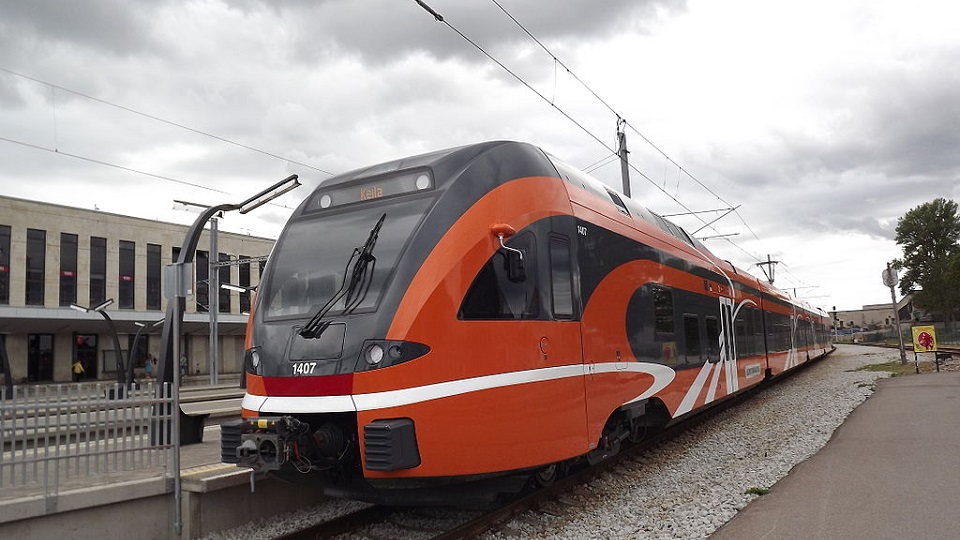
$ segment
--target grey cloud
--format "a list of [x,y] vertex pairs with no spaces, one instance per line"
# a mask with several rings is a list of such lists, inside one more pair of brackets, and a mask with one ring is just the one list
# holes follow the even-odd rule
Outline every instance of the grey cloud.
[[35,42],[85,47],[121,56],[142,52],[158,45],[150,31],[151,19],[154,11],[163,6],[161,2],[141,2],[133,3],[116,0],[85,1],[33,0],[27,1],[3,0],[3,18],[0,24],[0,41],[9,45],[22,41],[28,44]]
[[[246,0],[234,4],[239,8],[251,11],[265,9],[281,13],[285,21],[295,27],[299,37],[297,51],[305,58],[321,58],[332,48],[340,53],[357,55],[366,63],[383,63],[421,50],[439,59],[456,59],[478,63],[487,61],[476,50],[443,24],[437,21],[413,1],[384,0],[357,2],[332,1],[320,2],[296,1],[262,3]],[[617,0],[600,4],[580,1],[544,2],[529,0],[522,2],[501,2],[507,10],[543,42],[558,44],[565,40],[600,38],[617,31],[643,26],[642,19],[652,17],[657,9],[681,10],[685,5],[653,0]],[[493,2],[469,2],[434,0],[427,3],[444,17],[446,21],[485,48],[493,50],[514,49],[519,43],[528,44],[530,39]]]

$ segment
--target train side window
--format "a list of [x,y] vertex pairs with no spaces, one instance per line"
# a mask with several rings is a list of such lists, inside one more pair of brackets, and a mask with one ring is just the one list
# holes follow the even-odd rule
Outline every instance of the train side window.
[[685,362],[688,364],[695,364],[702,361],[701,337],[699,319],[696,315],[685,314],[683,318],[684,332],[685,356]]
[[706,321],[707,351],[709,361],[714,362],[719,361],[719,353],[720,325],[717,317],[713,316],[707,316]]
[[540,302],[536,266],[537,259],[535,238],[532,233],[528,232],[516,236],[507,243],[509,247],[522,251],[527,278],[522,281],[510,280],[508,256],[503,249],[497,250],[479,271],[463,299],[458,315],[461,320],[509,320],[536,319],[540,317]]
[[655,322],[654,329],[657,334],[673,334],[675,330],[673,292],[665,287],[653,286],[652,292],[654,303],[654,310]]
[[549,244],[551,271],[551,287],[554,316],[558,319],[570,319],[574,318],[573,295],[573,284],[571,268],[570,246],[567,238],[556,236],[551,236]]

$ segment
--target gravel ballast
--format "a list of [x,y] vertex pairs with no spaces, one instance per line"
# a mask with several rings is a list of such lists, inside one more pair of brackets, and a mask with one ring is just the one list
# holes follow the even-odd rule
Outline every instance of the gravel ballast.
[[853,371],[862,366],[899,360],[899,351],[843,345],[825,360],[729,409],[675,439],[639,455],[587,485],[579,487],[538,511],[527,512],[483,536],[486,540],[524,538],[558,539],[603,538],[687,539],[706,538],[798,464],[821,449],[850,413],[872,394],[876,379],[889,376],[887,372]]

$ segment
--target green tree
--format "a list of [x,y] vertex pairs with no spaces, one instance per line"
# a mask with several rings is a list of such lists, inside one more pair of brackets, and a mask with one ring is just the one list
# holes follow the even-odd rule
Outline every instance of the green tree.
[[904,295],[917,288],[921,289],[915,296],[916,302],[929,311],[942,313],[952,320],[954,311],[960,304],[960,216],[957,203],[943,198],[938,198],[910,210],[898,220],[896,231],[896,242],[903,248],[903,258],[894,261],[894,266],[905,271],[900,280],[900,291]]

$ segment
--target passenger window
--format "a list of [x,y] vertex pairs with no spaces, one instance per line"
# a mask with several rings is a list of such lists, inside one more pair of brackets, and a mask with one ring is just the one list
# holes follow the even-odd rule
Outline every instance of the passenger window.
[[570,319],[574,318],[573,295],[573,287],[569,241],[564,237],[555,236],[550,238],[551,287],[554,316],[559,319]]
[[655,325],[655,332],[659,334],[673,334],[675,330],[674,317],[674,313],[673,294],[671,290],[660,286],[654,286],[652,289],[654,303]]
[[717,317],[710,316],[706,318],[707,349],[709,361],[714,362],[719,361],[719,347],[720,327]]
[[683,319],[684,325],[684,338],[686,363],[691,364],[695,364],[702,361],[701,337],[700,331],[699,320],[696,315],[685,314]]
[[464,320],[507,320],[536,319],[540,317],[540,304],[536,265],[537,260],[535,239],[532,233],[527,232],[516,236],[507,243],[509,247],[521,250],[527,278],[522,281],[510,281],[508,273],[508,262],[507,253],[502,249],[497,250],[478,273],[463,299],[458,316]]

